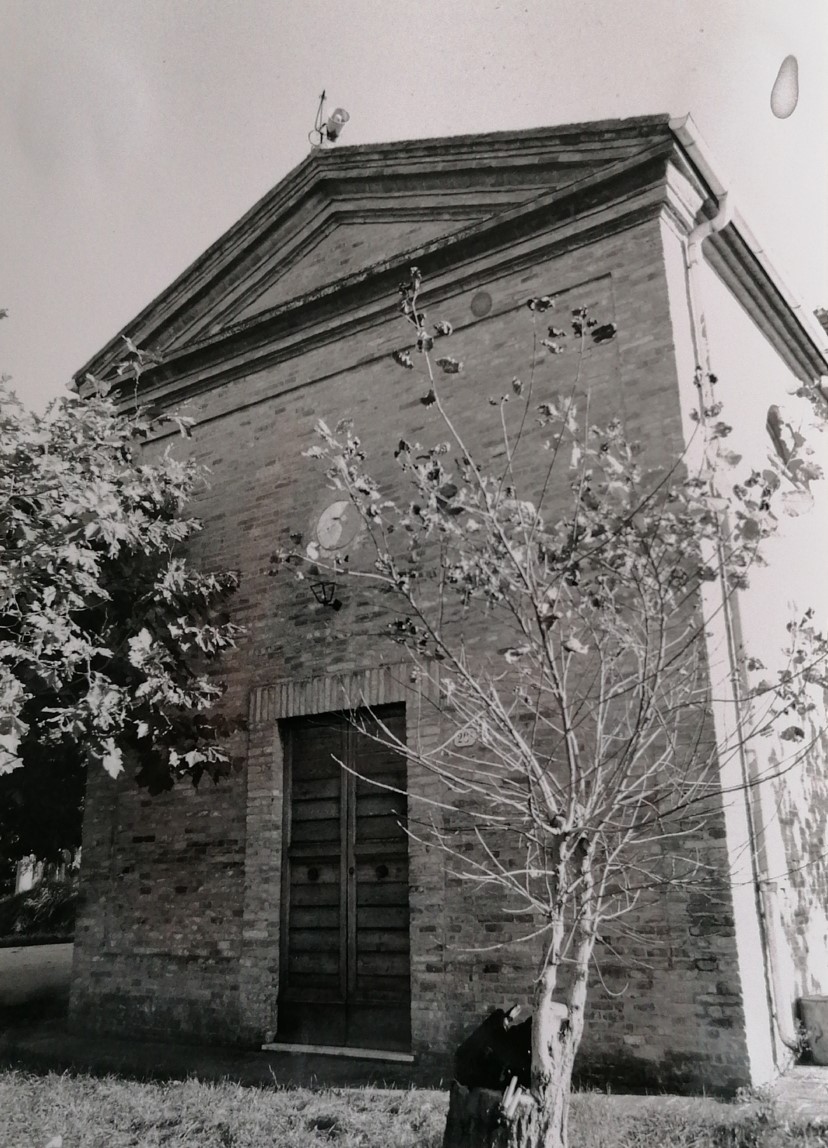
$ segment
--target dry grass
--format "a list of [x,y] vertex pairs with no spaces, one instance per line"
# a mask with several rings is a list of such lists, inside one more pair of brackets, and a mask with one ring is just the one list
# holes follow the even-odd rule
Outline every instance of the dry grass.
[[64,1148],[314,1148],[323,1145],[341,1148],[433,1148],[440,1146],[446,1106],[445,1093],[420,1090],[400,1091],[373,1089],[319,1090],[245,1087],[229,1083],[211,1084],[190,1080],[163,1084],[130,1082],[112,1077],[102,1078],[51,1074],[41,1077],[15,1071],[0,1074],[0,1147],[5,1148],[45,1148],[51,1138],[61,1134]]
[[[57,1074],[38,1076],[18,1071],[0,1072],[0,1148],[44,1148],[55,1136],[62,1136],[62,1148],[318,1148],[440,1148],[448,1094],[430,1090],[249,1088],[229,1083],[211,1084],[190,1080],[161,1084]],[[733,1106],[705,1098],[653,1097],[617,1097],[584,1092],[574,1096],[570,1139],[573,1148],[827,1148],[828,1130],[783,1123],[766,1099]]]
[[574,1095],[570,1123],[571,1148],[828,1148],[828,1128],[818,1128],[803,1122],[789,1122],[782,1118],[771,1101],[762,1097],[737,1104],[701,1097],[658,1096],[644,1097],[583,1093]]

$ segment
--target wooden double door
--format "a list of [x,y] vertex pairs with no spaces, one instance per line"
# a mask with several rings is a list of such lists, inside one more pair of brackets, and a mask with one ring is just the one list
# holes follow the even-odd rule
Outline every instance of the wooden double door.
[[324,714],[285,722],[285,813],[282,882],[281,954],[278,1039],[308,1045],[347,1046],[406,1051],[410,1048],[410,998],[408,844],[406,833],[406,759],[372,739],[378,720],[405,743],[405,707],[399,704],[351,714]]

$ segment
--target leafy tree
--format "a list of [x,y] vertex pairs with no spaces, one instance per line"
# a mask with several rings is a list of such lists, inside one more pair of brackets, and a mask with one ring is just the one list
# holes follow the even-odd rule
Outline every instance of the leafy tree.
[[[712,719],[730,672],[713,662],[706,632],[726,616],[732,595],[744,586],[775,523],[774,505],[792,473],[779,463],[735,483],[726,476],[740,461],[723,447],[730,429],[712,392],[716,379],[698,372],[698,429],[690,454],[680,459],[648,458],[616,418],[595,422],[581,368],[585,347],[615,338],[615,327],[576,309],[563,330],[551,326],[541,341],[554,356],[571,347],[577,365],[567,394],[542,394],[534,365],[529,383],[514,378],[508,394],[489,399],[501,427],[501,465],[472,447],[450,387],[464,365],[434,348],[452,333],[447,322],[428,326],[420,303],[421,277],[416,268],[401,289],[401,311],[414,330],[413,344],[393,356],[400,368],[413,371],[419,358],[428,379],[422,402],[438,412],[448,441],[425,447],[401,437],[395,455],[407,494],[376,480],[350,421],[317,425],[321,443],[308,451],[360,512],[363,532],[345,555],[316,545],[275,554],[276,568],[347,581],[386,602],[390,638],[408,653],[415,677],[430,680],[452,734],[433,742],[401,743],[383,726],[379,738],[443,781],[443,801],[431,802],[430,827],[414,830],[445,851],[458,877],[503,899],[526,922],[523,939],[539,950],[533,1001],[531,1090],[509,1090],[504,1105],[510,1144],[554,1148],[566,1143],[571,1075],[584,1024],[589,968],[598,947],[608,952],[640,900],[678,882],[715,892],[726,858],[712,854],[703,834],[707,818],[726,801],[719,768],[753,736],[775,733],[792,752],[785,768],[807,755],[822,729],[814,692],[825,687],[827,644],[808,614],[791,626],[787,665],[775,683],[762,682],[751,705],[733,706],[722,729]],[[527,302],[536,325],[555,302],[545,295]]]
[[128,767],[152,793],[168,788],[179,778],[219,777],[232,765],[223,738],[235,724],[208,711],[224,691],[208,670],[208,662],[233,643],[238,630],[221,611],[239,582],[236,573],[197,570],[183,553],[184,545],[201,527],[185,510],[204,475],[194,461],[179,461],[169,450],[153,461],[142,461],[139,452],[153,425],[146,416],[122,414],[107,394],[108,386],[94,382],[89,398],[70,396],[54,401],[43,416],[24,409],[4,380],[0,387],[0,838],[0,854],[11,858],[33,853],[44,860],[79,844],[81,803],[87,768],[104,768],[113,778]]

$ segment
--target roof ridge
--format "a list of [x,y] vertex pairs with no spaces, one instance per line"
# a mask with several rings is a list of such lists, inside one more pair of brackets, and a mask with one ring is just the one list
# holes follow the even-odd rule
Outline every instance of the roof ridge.
[[321,152],[325,157],[337,155],[362,153],[373,150],[384,151],[409,145],[437,146],[446,144],[481,143],[512,139],[518,140],[536,138],[544,140],[571,134],[597,134],[641,127],[669,127],[670,113],[657,113],[645,115],[589,121],[578,121],[557,125],[543,125],[521,129],[500,129],[496,131],[479,133],[468,132],[451,135],[424,137],[406,137],[401,139],[349,145],[339,145],[335,148]]
[[[225,230],[178,275],[159,292],[74,374],[81,377],[118,345],[120,337],[125,334],[135,337],[138,330],[166,300],[170,301],[183,292],[186,297],[189,288],[199,289],[199,279],[204,274],[207,282],[221,269],[213,266],[220,258],[221,248],[227,248],[261,217],[266,218],[269,211],[274,208],[277,216],[293,195],[301,194],[303,182],[313,186],[316,172],[321,180],[334,175],[349,160],[374,154],[378,157],[403,150],[407,146],[437,152],[468,144],[470,154],[498,142],[536,140],[540,143],[551,143],[568,135],[587,134],[600,138],[604,133],[617,134],[618,130],[651,127],[663,128],[665,138],[669,137],[669,114],[663,114],[579,123],[555,126],[373,144],[363,144],[316,151],[305,157],[280,179],[241,216]],[[652,133],[643,132],[641,138],[642,146],[650,142]],[[633,131],[627,130],[624,137],[634,139]]]

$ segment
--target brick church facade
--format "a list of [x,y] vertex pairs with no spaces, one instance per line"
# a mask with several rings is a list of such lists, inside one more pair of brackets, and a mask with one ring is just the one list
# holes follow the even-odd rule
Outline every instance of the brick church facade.
[[[483,951],[492,941],[509,941],[515,922],[501,903],[470,892],[450,875],[439,851],[397,833],[399,798],[374,796],[330,764],[332,752],[386,779],[401,767],[360,742],[342,715],[359,704],[376,708],[403,736],[441,738],[439,708],[425,702],[364,602],[349,591],[336,613],[315,602],[306,586],[269,577],[270,556],[292,529],[314,538],[337,498],[302,451],[313,444],[316,418],[352,417],[373,459],[388,458],[399,435],[430,443],[441,431],[389,357],[403,340],[396,286],[415,262],[426,276],[428,312],[454,324],[452,351],[466,363],[457,385],[469,435],[485,444],[491,410],[480,396],[502,390],[528,361],[526,298],[554,293],[561,315],[583,305],[619,334],[589,349],[583,365],[588,384],[623,418],[629,435],[667,457],[679,457],[687,438],[695,365],[735,344],[750,357],[753,392],[733,389],[732,419],[753,422],[765,448],[765,375],[771,403],[828,372],[822,331],[799,311],[721,186],[692,123],[654,116],[557,128],[318,151],[307,158],[123,331],[163,361],[140,378],[143,397],[196,419],[190,448],[213,474],[195,509],[205,524],[195,549],[203,564],[241,570],[242,586],[232,609],[247,633],[223,667],[228,712],[247,712],[243,770],[227,780],[150,797],[125,778],[90,775],[84,827],[82,899],[75,946],[72,1015],[76,1028],[262,1046],[366,1048],[426,1073],[443,1071],[460,1036],[492,1007],[527,1001],[537,955],[528,945]],[[677,890],[635,921],[645,947],[618,961],[593,988],[581,1063],[593,1077],[714,1090],[767,1081],[787,1058],[796,997],[828,989],[828,873],[816,855],[825,852],[824,757],[813,755],[808,776],[773,794],[777,831],[756,842],[757,812],[742,793],[708,827],[711,855],[731,878],[729,897],[715,901]],[[117,337],[78,374],[112,375],[123,343]],[[435,780],[410,767],[398,779],[412,796],[435,794]],[[145,447],[150,454],[174,443],[164,432]]]

